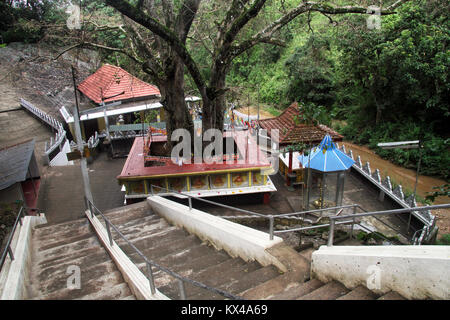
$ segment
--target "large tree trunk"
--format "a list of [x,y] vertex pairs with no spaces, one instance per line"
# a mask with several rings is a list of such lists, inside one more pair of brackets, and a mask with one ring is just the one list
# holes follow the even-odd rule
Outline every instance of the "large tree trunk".
[[207,97],[203,102],[203,113],[202,124],[203,132],[211,128],[214,128],[223,131],[224,121],[224,112],[226,109],[226,101],[225,97],[226,83],[226,70],[221,68],[214,72],[218,75],[215,77],[213,76],[207,91],[209,93]]
[[189,131],[192,137],[194,128],[192,120],[187,108],[185,100],[184,87],[184,65],[179,57],[173,56],[170,64],[166,67],[172,71],[167,74],[165,81],[160,83],[161,100],[166,118],[165,118],[167,134],[167,142],[166,151],[168,155],[170,155],[170,151],[177,142],[172,142],[171,137],[174,130],[181,128],[183,128]]

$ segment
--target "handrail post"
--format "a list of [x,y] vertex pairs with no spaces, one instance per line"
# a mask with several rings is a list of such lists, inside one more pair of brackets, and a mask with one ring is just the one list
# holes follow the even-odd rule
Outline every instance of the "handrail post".
[[156,292],[154,281],[153,275],[152,268],[151,264],[148,262],[146,262],[147,267],[147,271],[149,279],[149,283],[152,295],[154,295]]
[[180,296],[181,300],[186,300],[186,296],[184,283],[183,280],[179,279],[178,279],[179,288],[180,292]]
[[94,212],[93,205],[90,201],[89,199],[88,201],[91,213],[91,217],[93,218],[94,216]]
[[[355,218],[353,216],[352,221],[350,233],[350,239],[354,238],[353,237],[354,226],[355,222]],[[357,208],[357,206],[354,206],[353,209],[353,214],[356,214]]]
[[15,260],[14,259],[14,256],[10,245],[8,245],[8,250],[7,248],[11,261]]
[[330,219],[330,227],[329,231],[328,240],[327,246],[329,247],[333,246],[334,231],[335,225],[335,221],[334,219]]
[[273,215],[270,215],[269,217],[269,221],[270,225],[269,228],[270,240],[273,240],[274,236],[274,219]]
[[22,226],[22,222],[21,217],[23,210],[23,205],[19,211],[18,216],[18,221],[20,225],[21,226]]
[[106,227],[107,229],[108,239],[109,237],[110,246],[113,246],[113,241],[110,228],[110,224],[108,220],[107,219],[103,219],[105,220]]
[[154,194],[153,186],[151,183],[150,186],[152,197]]

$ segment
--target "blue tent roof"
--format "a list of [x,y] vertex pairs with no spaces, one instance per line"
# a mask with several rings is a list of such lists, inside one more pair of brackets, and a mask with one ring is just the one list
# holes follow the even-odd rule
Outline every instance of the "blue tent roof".
[[301,163],[304,168],[309,168],[308,162],[311,168],[323,172],[330,172],[341,171],[349,169],[355,162],[355,161],[345,154],[339,150],[333,142],[330,136],[326,135],[320,144],[313,149],[310,155],[310,157],[302,155],[298,157],[299,162]]

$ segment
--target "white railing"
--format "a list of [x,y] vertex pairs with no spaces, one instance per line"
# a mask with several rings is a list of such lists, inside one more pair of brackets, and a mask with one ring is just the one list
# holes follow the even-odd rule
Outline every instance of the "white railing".
[[29,102],[21,98],[20,101],[21,106],[23,107],[35,115],[54,129],[58,131],[61,126],[62,128],[62,124],[57,120],[43,111],[33,105]]
[[[351,149],[347,152],[343,144],[341,148],[337,143],[338,148],[356,161],[352,167],[379,189],[379,199],[383,200],[385,195],[388,196],[402,207],[407,208],[416,207],[417,205],[415,196],[412,193],[409,197],[405,197],[402,185],[398,185],[393,189],[390,176],[386,176],[382,181],[379,169],[371,170],[370,164],[368,161],[363,165],[359,155],[355,160]],[[432,215],[430,210],[426,210],[422,211],[412,211],[411,214],[423,223],[424,227],[421,232],[417,234],[418,242],[420,243],[430,235],[435,225],[435,216]]]
[[[49,143],[47,140],[45,143],[44,153],[48,164],[50,164],[51,160],[53,160],[59,152],[63,151],[64,144],[66,143],[66,132],[61,126],[58,130],[55,135],[55,138],[51,137]],[[59,151],[55,153],[55,150]]]
[[[56,130],[55,137],[51,137],[50,140],[45,142],[44,152],[47,162],[50,166],[50,162],[58,155],[58,153],[62,151],[66,140],[66,132],[63,128],[63,124],[53,117],[49,115],[45,112],[36,107],[28,101],[21,99],[20,102],[21,106],[33,114],[41,120],[47,124],[53,129]],[[56,149],[58,152],[55,152]]]
[[96,148],[98,145],[100,140],[97,131],[96,131],[94,135],[89,138],[87,144],[88,148],[91,149]]

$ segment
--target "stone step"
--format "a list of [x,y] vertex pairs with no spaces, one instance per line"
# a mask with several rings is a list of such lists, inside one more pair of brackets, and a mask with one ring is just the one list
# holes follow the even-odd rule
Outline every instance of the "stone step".
[[[168,224],[164,221],[151,215],[151,216],[142,217],[128,222],[127,223],[118,225],[113,223],[120,232],[129,239],[131,240],[137,237],[144,237],[151,234],[155,232],[155,230],[166,228],[168,227]],[[111,228],[111,232],[113,233],[114,237],[118,236],[116,231]],[[100,221],[105,228],[106,226],[105,222],[102,218]]]
[[92,278],[81,275],[81,284],[80,289],[73,289],[65,288],[51,293],[43,296],[35,297],[35,299],[46,300],[65,300],[80,299],[85,296],[91,295],[95,293],[107,292],[114,286],[125,282],[119,270],[114,272],[111,272],[100,277]]
[[107,210],[103,211],[103,214],[107,216],[109,218],[113,218],[122,216],[125,214],[129,214],[131,215],[132,213],[137,214],[144,212],[151,212],[151,209],[145,200],[141,202],[124,206]]
[[[182,238],[184,235],[183,231],[175,227],[170,227],[160,228],[156,226],[153,230],[149,230],[144,233],[138,233],[131,235],[125,235],[128,241],[129,241],[139,248],[151,248],[173,240]],[[119,236],[113,234],[113,237],[116,243],[121,247],[123,251],[127,253],[130,251],[130,247],[128,243]]]
[[101,290],[103,291],[98,292],[88,295],[82,297],[81,299],[84,300],[136,300],[131,291],[129,288],[127,283],[119,283],[108,290],[106,291]]
[[91,268],[93,266],[108,262],[112,263],[110,257],[104,250],[99,250],[94,253],[76,258],[72,260],[68,259],[62,263],[47,267],[43,268],[37,263],[36,267],[32,267],[32,279],[33,287],[44,287],[48,279],[56,278],[60,275],[65,276],[69,266],[75,265],[79,267],[81,271]]
[[298,300],[334,300],[346,294],[350,291],[342,284],[336,281],[332,281],[327,283],[321,287],[299,298]]
[[373,292],[366,287],[361,285],[359,285],[348,293],[338,298],[337,300],[376,300],[378,296]]
[[39,251],[44,251],[66,245],[71,243],[76,242],[90,238],[94,236],[94,230],[89,226],[83,226],[83,227],[75,229],[72,232],[64,234],[60,234],[53,236],[47,236],[43,238],[36,238],[34,242],[39,244]]
[[310,293],[324,285],[324,283],[316,279],[312,279],[304,283],[296,282],[292,282],[290,285],[286,286],[285,290],[279,293],[267,298],[273,300],[295,300]]
[[[214,283],[211,283],[211,286],[222,290],[229,293],[233,293],[232,290],[232,286],[247,278],[249,274],[259,269],[261,269],[261,265],[255,261],[251,261],[253,262],[248,262],[240,268],[233,268],[228,272],[223,274],[223,278],[218,279],[218,281]],[[195,291],[191,292],[191,299],[200,300],[205,300],[218,299],[222,300],[224,299],[223,295],[214,293],[197,287],[196,290],[198,293],[194,295]]]
[[157,223],[160,223],[161,219],[159,216],[152,214],[148,215],[128,221],[124,223],[118,224],[115,223],[114,220],[110,220],[114,225],[118,227],[119,231],[124,234],[127,234],[132,233],[135,231],[139,231],[144,229],[149,225]]
[[[179,272],[184,276],[212,287],[218,288],[227,291],[226,288],[234,282],[241,278],[245,275],[245,271],[250,272],[255,270],[261,266],[257,263],[245,263],[241,258],[232,258],[224,261],[216,265],[212,265],[205,269],[195,274],[191,274]],[[217,298],[217,295],[205,289],[187,283],[185,284],[187,299],[202,299],[206,294],[206,299],[210,299]],[[161,292],[174,299],[180,299],[178,287],[178,282],[173,281],[165,286],[160,287]]]
[[86,218],[82,218],[77,220],[55,224],[50,224],[38,225],[33,228],[33,236],[37,239],[41,239],[43,240],[49,237],[52,238],[58,237],[62,235],[66,235],[69,234],[75,230],[79,229],[84,230],[88,230],[90,226],[89,222]]
[[[138,248],[148,259],[157,261],[157,258],[185,249],[194,244],[201,244],[200,240],[196,237],[192,235],[187,236],[183,236],[184,232],[180,230],[172,230],[172,231],[159,236],[149,237],[132,242],[134,246]],[[120,246],[124,252],[128,255],[133,262],[138,263],[143,262],[143,259],[127,244],[120,245]]]
[[[149,216],[153,216],[155,215],[148,210],[150,209],[146,210],[143,210],[126,212],[124,213],[112,216],[105,214],[106,217],[114,224],[118,226],[134,220],[135,220]],[[100,215],[98,219],[101,219]]]
[[[161,247],[158,246],[146,249],[141,248],[141,252],[146,256],[148,260],[152,261],[161,266],[169,268],[171,270],[177,266],[169,264],[161,264],[159,260],[166,259],[170,259],[169,257],[171,256],[175,258],[178,253],[180,256],[192,247],[201,245],[199,239],[194,236],[190,235],[184,239],[176,239],[172,241],[166,243]],[[136,253],[129,255],[129,258],[140,268],[144,270],[146,268],[146,264],[143,258]],[[182,269],[186,267],[181,264]]]
[[84,265],[70,264],[70,263],[66,266],[62,266],[53,273],[46,277],[40,274],[38,276],[39,282],[36,284],[32,283],[33,290],[36,295],[48,295],[60,290],[67,288],[67,281],[72,274],[73,276],[73,269],[69,274],[67,271],[69,266],[75,265],[80,267],[80,277],[82,281],[83,278],[90,279],[95,279],[114,272],[118,270],[117,269],[113,261],[108,260],[100,263],[92,263],[89,265]]
[[391,291],[379,297],[377,300],[407,300],[406,298],[402,296],[399,293]]
[[[176,272],[189,271],[193,273],[196,273],[210,266],[211,265],[218,264],[226,260],[231,259],[231,257],[223,251],[216,251],[204,243],[200,244],[196,243],[191,246],[177,253],[170,253],[155,260],[158,264]],[[147,272],[145,263],[142,262],[136,265],[144,272]]]
[[103,250],[100,245],[97,239],[91,236],[90,238],[82,240],[76,242],[63,245],[43,251],[36,251],[35,254],[38,262],[41,269],[51,266],[58,265],[68,261],[94,253],[96,253]]
[[273,279],[280,275],[280,271],[273,265],[261,267],[253,271],[246,274],[245,277],[234,283],[228,288],[228,291],[233,294],[238,295],[248,289],[254,287],[263,283],[271,279]]

